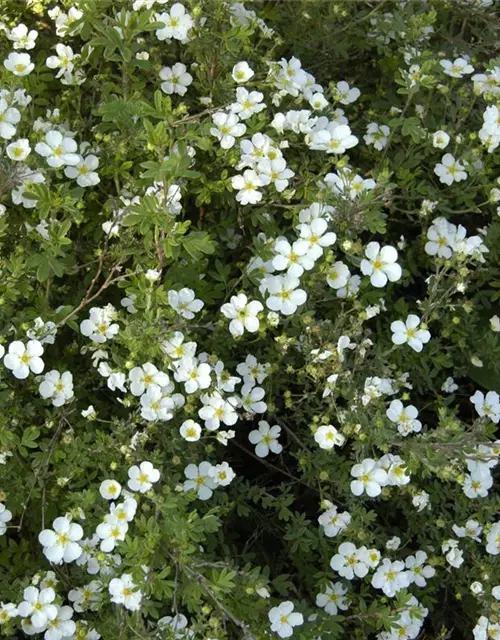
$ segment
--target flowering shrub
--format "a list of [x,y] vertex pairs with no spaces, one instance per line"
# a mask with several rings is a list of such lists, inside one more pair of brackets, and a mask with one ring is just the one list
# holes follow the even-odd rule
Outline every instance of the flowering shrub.
[[0,9],[0,239],[1,243],[0,322],[0,637],[32,635],[49,640],[151,638],[316,638],[500,638],[500,501],[493,486],[500,453],[497,426],[500,420],[500,162],[500,98],[499,17],[492,0],[441,2],[269,2],[244,5],[227,1],[107,0],[4,0]]

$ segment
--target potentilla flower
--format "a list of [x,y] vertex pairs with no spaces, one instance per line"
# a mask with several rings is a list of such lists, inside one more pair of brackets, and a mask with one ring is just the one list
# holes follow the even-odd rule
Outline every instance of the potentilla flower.
[[9,31],[6,31],[6,35],[9,40],[13,42],[13,48],[16,50],[23,50],[21,49],[29,50],[33,49],[35,46],[38,33],[36,30],[28,30],[28,28],[25,24],[21,23]]
[[425,587],[427,584],[427,580],[433,577],[437,571],[430,565],[424,565],[428,557],[424,551],[419,550],[413,555],[408,556],[405,560],[405,565],[410,578],[411,583],[415,584],[419,587]]
[[148,362],[141,366],[135,367],[129,372],[130,388],[131,393],[136,396],[140,396],[147,391],[150,387],[155,386],[161,388],[169,384],[169,378],[167,374],[158,370],[156,366]]
[[241,382],[241,378],[236,376],[232,376],[224,367],[224,363],[219,360],[213,368],[213,370],[216,375],[217,380],[216,385],[216,389],[220,392],[234,392],[235,386]]
[[208,475],[212,478],[216,486],[226,486],[230,484],[236,475],[232,469],[227,462],[220,463],[222,464],[212,466],[208,471]]
[[260,413],[264,413],[267,409],[267,404],[262,401],[265,395],[264,389],[245,382],[241,389],[241,401],[242,407],[246,412],[251,414]]
[[232,188],[239,191],[236,195],[236,199],[241,205],[251,204],[255,204],[262,199],[262,193],[258,190],[263,184],[261,177],[252,169],[248,169],[243,172],[243,175],[237,175],[232,177],[231,182]]
[[197,346],[195,342],[186,342],[184,334],[180,331],[176,331],[162,343],[161,347],[164,353],[174,360],[180,359],[184,357],[194,357],[195,355]]
[[445,131],[439,130],[434,133],[432,139],[433,147],[440,149],[443,149],[447,147],[450,141],[450,137]]
[[183,422],[179,430],[180,435],[188,442],[194,442],[199,440],[201,435],[201,429],[200,425],[193,420],[189,419]]
[[363,274],[370,276],[370,281],[373,286],[379,288],[384,287],[388,281],[395,282],[401,278],[402,270],[399,264],[397,264],[398,254],[397,250],[391,246],[385,246],[381,248],[379,242],[370,242],[365,249],[365,253],[366,259],[361,260],[360,267]]
[[130,490],[145,493],[151,489],[153,484],[159,481],[160,477],[160,472],[148,461],[143,461],[139,466],[133,465],[128,471],[129,480],[128,480],[127,485]]
[[318,428],[314,434],[314,439],[322,449],[330,450],[335,446],[342,446],[345,442],[345,438],[333,425],[323,425]]
[[121,484],[114,480],[109,479],[104,481],[100,484],[99,492],[102,497],[107,500],[115,500],[119,497],[121,490]]
[[327,231],[328,225],[327,221],[323,218],[316,218],[308,224],[304,223],[297,225],[300,236],[297,242],[297,247],[306,247],[308,256],[314,260],[318,260],[323,254],[324,247],[332,246],[336,241],[336,233]]
[[294,604],[290,601],[286,601],[275,607],[273,607],[268,614],[269,621],[271,622],[271,630],[276,633],[282,638],[287,638],[292,636],[294,627],[302,625],[304,621],[302,614],[294,611]]
[[386,596],[393,597],[401,590],[407,588],[411,582],[410,574],[405,569],[405,564],[401,561],[393,561],[385,558],[373,576],[371,582],[372,586],[383,591]]
[[336,88],[334,92],[334,96],[337,101],[344,105],[348,105],[354,102],[359,98],[360,94],[360,90],[355,87],[350,87],[346,81],[341,81],[337,83]]
[[267,421],[261,420],[258,424],[258,429],[250,432],[248,438],[251,444],[255,445],[255,454],[259,457],[267,457],[270,452],[277,454],[281,453],[283,448],[281,444],[277,441],[281,433],[281,427],[275,425],[271,427]]
[[279,238],[274,245],[274,251],[277,253],[273,259],[273,265],[276,270],[280,271],[287,270],[288,275],[296,278],[300,278],[305,270],[311,270],[314,266],[315,261],[308,253],[308,244],[296,241],[291,245],[285,238]]
[[327,107],[329,103],[328,102],[322,93],[313,93],[308,99],[309,105],[310,103],[311,108],[317,111],[321,111]]
[[12,517],[12,512],[6,508],[4,504],[0,502],[0,536],[4,535],[7,529],[7,523],[11,521]]
[[69,563],[75,560],[81,555],[82,551],[81,546],[77,543],[83,536],[83,529],[78,523],[72,523],[67,517],[58,517],[53,522],[53,529],[46,529],[41,532],[38,537],[40,543],[44,547],[43,552],[47,559],[51,562],[55,564]]
[[441,390],[445,392],[450,394],[455,392],[458,388],[458,385],[457,385],[452,377],[448,377],[444,382],[442,386],[441,385]]
[[183,485],[183,491],[187,492],[192,489],[196,489],[199,500],[207,500],[212,496],[213,492],[217,485],[210,473],[212,466],[209,462],[203,460],[199,465],[193,464],[189,464],[184,470],[184,474],[187,479]]
[[412,499],[412,503],[414,507],[416,507],[418,512],[422,511],[427,508],[430,508],[430,497],[428,493],[424,491],[421,491],[414,495]]
[[305,303],[307,299],[307,293],[302,289],[298,288],[300,284],[300,279],[288,275],[284,276],[269,276],[265,279],[267,290],[270,295],[266,301],[266,306],[273,311],[280,312],[285,315],[292,315],[297,309],[297,307]]
[[231,319],[229,326],[230,333],[234,336],[242,336],[245,330],[252,333],[258,331],[259,325],[258,313],[264,310],[262,303],[258,301],[248,301],[247,296],[242,293],[231,297],[230,302],[222,305],[221,311],[225,317]]
[[351,275],[350,271],[347,265],[340,261],[336,261],[333,266],[329,267],[327,274],[327,282],[330,287],[336,290],[342,289],[346,286]]
[[0,626],[4,624],[13,618],[19,616],[17,606],[13,603],[5,603],[1,602],[0,605]]
[[114,550],[117,543],[124,540],[128,529],[128,522],[124,519],[118,519],[115,515],[107,514],[104,519],[105,520],[96,527],[96,534],[101,540],[100,547],[101,551],[108,553]]
[[427,254],[432,256],[436,255],[439,257],[447,259],[451,258],[452,254],[452,246],[454,241],[454,237],[456,229],[455,225],[450,224],[445,218],[439,217],[434,220],[427,232],[427,240],[424,249]]
[[338,512],[337,506],[325,499],[324,504],[325,512],[318,517],[318,522],[323,528],[325,536],[330,537],[334,537],[345,530],[349,525],[351,521],[351,517],[350,513],[346,511],[342,512]]
[[26,345],[20,341],[11,342],[8,348],[8,352],[4,358],[4,365],[11,370],[14,376],[19,379],[24,379],[28,377],[30,371],[36,374],[41,374],[44,368],[44,363],[41,357],[44,353],[44,349],[41,343],[37,340],[29,340]]
[[380,495],[383,486],[387,485],[387,474],[385,470],[378,467],[376,461],[368,457],[361,463],[354,465],[351,470],[351,475],[356,479],[351,482],[351,490],[354,495],[359,496],[366,492],[369,497],[375,497]]
[[193,319],[198,312],[202,309],[204,305],[203,301],[195,298],[195,292],[191,289],[187,288],[183,288],[178,291],[172,290],[168,291],[168,302],[173,309],[185,319]]
[[122,574],[121,578],[113,578],[109,584],[109,592],[112,602],[123,605],[127,609],[131,611],[137,611],[140,609],[142,598],[142,593],[134,582],[130,574]]
[[187,71],[187,67],[181,63],[177,63],[170,67],[163,67],[158,75],[162,81],[161,86],[162,91],[168,95],[176,94],[184,96],[187,91],[187,87],[191,85],[193,81],[193,77]]
[[90,309],[89,315],[89,319],[83,321],[80,325],[80,330],[83,335],[98,343],[103,343],[112,338],[119,332],[119,325],[116,323],[112,323],[114,316],[114,308],[111,312],[106,308],[101,308],[95,307]]
[[412,405],[404,406],[400,400],[393,400],[386,412],[387,417],[394,423],[397,424],[398,431],[402,436],[407,436],[411,433],[421,431],[422,425],[420,421],[416,419],[418,415],[418,411],[416,407]]
[[74,610],[78,612],[82,612],[88,609],[96,611],[100,597],[100,593],[103,585],[99,580],[93,580],[82,588],[73,589],[68,592],[68,599],[73,605]]
[[463,164],[458,160],[456,160],[452,154],[448,153],[442,156],[441,163],[435,164],[434,172],[439,178],[440,182],[449,186],[455,182],[459,182],[467,179],[468,175]]
[[80,56],[75,56],[71,47],[60,43],[56,44],[56,51],[57,55],[53,56],[49,56],[46,60],[46,66],[52,69],[58,69],[58,73],[56,74],[56,78],[59,78],[68,72],[71,73],[74,68],[74,64],[73,60]]
[[291,169],[287,168],[286,160],[282,157],[271,160],[268,157],[260,161],[257,166],[257,172],[263,185],[266,185],[272,183],[277,191],[280,193],[288,187],[289,181],[295,174]]
[[262,102],[264,97],[263,93],[256,91],[249,91],[243,87],[237,87],[236,92],[236,102],[230,105],[230,108],[233,113],[237,114],[240,119],[244,120],[261,111],[266,108],[266,104]]
[[225,149],[229,149],[233,147],[236,141],[236,138],[242,136],[246,131],[246,125],[240,122],[239,117],[234,113],[228,113],[220,111],[213,114],[212,119],[216,126],[210,128],[210,133],[220,141],[221,148]]
[[74,396],[73,387],[73,375],[68,371],[63,372],[62,374],[56,370],[53,370],[45,374],[43,381],[39,384],[39,392],[43,399],[51,398],[53,406],[58,407],[63,405]]
[[471,499],[487,497],[489,489],[493,486],[493,479],[490,471],[487,469],[479,469],[465,476],[463,483],[463,491],[466,496]]
[[23,593],[24,600],[18,605],[18,614],[23,618],[30,618],[29,621],[33,627],[40,629],[45,630],[49,621],[55,619],[58,611],[57,606],[53,604],[56,596],[53,588],[47,588],[40,590],[33,586],[28,586]]
[[95,170],[99,167],[99,159],[94,155],[90,154],[84,158],[80,156],[80,161],[74,166],[66,166],[63,173],[69,178],[76,179],[78,185],[83,188],[97,185],[100,181],[99,176]]
[[350,127],[345,124],[339,124],[335,122],[331,122],[323,129],[313,132],[310,137],[310,149],[324,151],[328,154],[342,154],[358,144],[358,138],[352,134]]
[[349,599],[346,595],[348,591],[346,586],[343,583],[339,582],[334,583],[330,582],[325,589],[324,591],[316,595],[316,606],[323,608],[328,615],[337,615],[339,609],[344,611],[348,609],[349,605]]
[[16,134],[16,126],[19,122],[21,118],[21,114],[18,109],[9,106],[8,102],[3,98],[0,97],[0,137],[5,140],[9,140]]
[[455,568],[459,568],[463,564],[464,560],[463,555],[463,550],[459,549],[458,545],[458,541],[451,539],[447,539],[442,544],[442,551],[445,555],[446,560],[451,566]]
[[205,428],[211,431],[217,430],[222,422],[228,426],[232,426],[237,422],[238,416],[236,412],[238,401],[236,397],[231,397],[225,400],[219,392],[216,391],[209,395],[202,395],[200,398],[204,406],[198,412],[199,417],[204,420]]
[[75,140],[69,137],[64,137],[60,131],[52,130],[45,134],[45,142],[40,142],[35,145],[35,152],[44,157],[45,157],[49,166],[55,168],[59,168],[66,165],[70,165],[74,166],[80,164],[82,157],[77,153],[78,146]]
[[486,417],[496,424],[500,421],[500,396],[494,391],[487,392],[486,395],[478,389],[470,399],[473,404],[477,412],[480,417]]
[[177,614],[173,616],[165,616],[159,619],[157,623],[158,628],[164,635],[167,630],[171,631],[175,640],[189,640],[194,637],[194,633],[191,630],[187,629],[188,621],[186,617],[182,614]]
[[[23,162],[27,158],[31,151],[28,139],[21,138],[9,144],[6,148],[6,152],[8,157],[12,160],[16,162]],[[24,191],[24,187],[22,190]]]
[[386,486],[401,486],[410,483],[410,476],[406,474],[406,470],[407,466],[404,460],[400,456],[392,454],[386,454],[377,461],[377,466],[387,472],[387,477]]
[[73,637],[76,630],[76,623],[71,619],[74,612],[71,606],[57,606],[57,616],[52,620],[48,621],[46,630],[44,636],[44,640],[62,640]]
[[254,72],[245,60],[234,65],[232,72],[232,76],[235,81],[240,84],[244,83],[254,76]]
[[466,75],[470,74],[474,72],[473,66],[469,64],[468,60],[462,57],[457,57],[454,61],[446,60],[440,60],[440,64],[445,74],[452,77],[457,78],[462,78]]
[[500,522],[495,522],[491,527],[486,536],[486,552],[492,555],[498,555],[500,552]]
[[255,385],[256,383],[261,384],[268,375],[268,371],[271,365],[268,363],[259,363],[254,355],[248,355],[243,363],[239,363],[236,369],[238,374],[242,375],[244,384],[249,384]]
[[409,314],[405,322],[400,320],[391,323],[392,338],[392,342],[396,345],[408,344],[415,352],[421,352],[423,348],[423,345],[430,341],[431,335],[429,331],[425,329],[418,329],[420,322],[420,318],[413,314]]
[[33,70],[35,65],[31,61],[30,55],[26,53],[10,53],[3,63],[6,69],[18,77],[23,77],[29,75]]
[[357,548],[353,543],[345,542],[339,546],[338,551],[331,559],[330,564],[331,568],[341,576],[349,580],[353,579],[355,575],[361,578],[365,577],[369,571],[369,567],[366,560],[366,547]]
[[175,3],[171,7],[169,12],[165,12],[156,15],[156,22],[161,22],[165,25],[155,31],[156,36],[160,41],[174,39],[184,43],[189,40],[188,31],[194,26],[194,22],[190,14],[186,12],[185,7],[179,3]]
[[175,366],[174,378],[178,382],[184,382],[185,393],[192,394],[200,389],[206,389],[210,386],[212,381],[211,376],[211,366],[207,363],[199,363],[197,359],[193,357],[185,357],[176,361]]
[[386,146],[388,142],[390,134],[390,130],[388,126],[384,125],[380,125],[374,122],[370,122],[367,127],[367,132],[364,136],[364,140],[367,145],[372,145],[377,150],[383,150]]

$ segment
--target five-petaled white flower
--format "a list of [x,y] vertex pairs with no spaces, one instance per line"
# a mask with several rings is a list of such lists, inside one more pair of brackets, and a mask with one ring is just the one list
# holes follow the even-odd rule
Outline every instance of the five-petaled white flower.
[[254,76],[254,71],[251,69],[246,61],[242,61],[234,65],[232,72],[232,76],[236,83],[243,83],[247,81]]
[[409,314],[405,322],[400,320],[391,323],[390,328],[393,333],[392,338],[392,342],[396,345],[401,345],[407,343],[415,352],[421,352],[423,348],[423,345],[430,341],[431,335],[427,329],[418,329],[420,322],[420,318],[413,314]]
[[280,312],[285,315],[291,315],[296,312],[297,307],[305,303],[307,299],[307,293],[302,289],[298,288],[300,284],[300,279],[288,275],[283,276],[270,276],[265,279],[268,293],[270,294],[266,301],[266,305],[270,310]]
[[333,425],[321,425],[316,431],[314,435],[314,439],[322,449],[330,450],[335,446],[342,446],[345,442],[345,438]]
[[45,142],[40,142],[35,145],[35,152],[46,158],[48,166],[55,168],[59,168],[65,165],[70,165],[74,166],[79,164],[81,160],[81,156],[77,153],[78,147],[76,141],[72,138],[63,135],[60,131],[52,130],[46,133],[45,138]]
[[190,464],[185,468],[184,473],[186,480],[183,485],[183,491],[188,491],[194,488],[197,492],[198,498],[202,500],[207,500],[212,496],[213,491],[216,487],[216,483],[210,473],[212,466],[209,462],[203,461],[198,465],[194,464]]
[[351,475],[356,479],[351,482],[351,490],[354,495],[359,496],[365,493],[370,497],[375,497],[381,494],[382,487],[386,485],[388,478],[387,472],[383,469],[377,466],[377,463],[372,458],[367,458],[360,463],[353,466],[351,470]]
[[294,611],[294,604],[290,601],[285,601],[270,610],[268,614],[269,620],[271,623],[271,630],[276,633],[282,638],[289,638],[293,633],[293,627],[302,625],[304,621],[302,614]]
[[233,147],[236,141],[236,137],[242,136],[246,130],[246,125],[240,122],[239,116],[234,113],[228,113],[220,111],[213,114],[212,117],[213,122],[216,126],[210,128],[210,133],[220,141],[221,148],[225,149],[229,149]]
[[231,297],[230,302],[222,305],[221,311],[225,317],[231,319],[229,326],[229,330],[233,336],[242,336],[245,330],[254,334],[259,328],[259,324],[258,313],[263,310],[263,306],[261,302],[257,301],[248,301],[247,296],[241,293]]
[[467,179],[468,175],[463,164],[458,160],[456,160],[452,154],[448,153],[443,155],[441,162],[434,167],[434,172],[439,178],[440,182],[449,186],[455,182],[459,182]]
[[255,445],[255,454],[259,457],[267,457],[270,452],[277,454],[281,453],[283,446],[277,441],[281,433],[281,427],[275,425],[271,427],[267,421],[261,420],[258,424],[258,429],[250,432],[248,438],[251,444]]
[[187,91],[187,87],[191,85],[193,81],[191,74],[187,72],[187,67],[181,63],[176,63],[171,67],[163,67],[160,72],[159,76],[162,81],[161,86],[162,91],[168,95],[175,94],[183,96]]
[[114,578],[110,581],[108,589],[111,597],[111,601],[117,604],[122,604],[127,609],[131,611],[139,611],[142,599],[142,593],[134,582],[130,574],[122,574],[121,578]]
[[53,370],[45,374],[43,381],[39,384],[39,391],[42,398],[46,399],[50,398],[54,407],[60,407],[73,397],[73,377],[70,371],[66,371],[61,374],[58,370]]
[[38,537],[40,543],[44,547],[43,552],[47,559],[51,562],[55,564],[69,563],[77,559],[82,554],[82,549],[78,541],[82,539],[83,535],[83,529],[79,524],[73,523],[66,517],[58,517],[53,522],[52,529],[45,529],[41,531]]
[[365,259],[361,260],[360,266],[361,270],[364,275],[370,276],[370,281],[373,286],[379,288],[384,287],[388,281],[394,282],[400,280],[403,271],[398,263],[397,265],[398,253],[394,247],[388,245],[381,248],[379,242],[370,242],[365,249]]
[[57,615],[57,606],[53,604],[56,596],[54,589],[50,587],[45,588],[40,590],[32,585],[24,589],[23,596],[24,600],[18,605],[18,614],[23,618],[29,618],[29,621],[33,627],[45,629],[49,621],[55,619]]
[[16,53],[14,52],[9,54],[8,58],[4,59],[4,67],[15,75],[21,77],[28,75],[33,71],[35,65],[31,61],[30,55],[26,53]]
[[172,290],[168,291],[168,301],[171,307],[179,314],[186,319],[193,319],[198,312],[202,309],[204,305],[203,301],[195,298],[195,292],[191,289],[187,288],[183,288],[178,291]]
[[141,493],[145,493],[150,490],[153,484],[159,481],[160,477],[160,472],[148,461],[143,461],[139,466],[133,465],[128,471],[129,480],[128,481],[128,487],[133,491],[137,491]]
[[40,374],[44,368],[44,363],[41,357],[44,351],[42,344],[37,340],[29,340],[26,345],[20,341],[11,342],[8,348],[8,352],[4,358],[4,365],[11,370],[14,376],[19,379],[24,379],[28,377],[30,371],[36,374]]

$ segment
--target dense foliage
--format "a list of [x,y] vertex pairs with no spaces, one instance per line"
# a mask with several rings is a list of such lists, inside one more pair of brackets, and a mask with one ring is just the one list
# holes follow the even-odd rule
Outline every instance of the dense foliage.
[[0,5],[0,637],[38,636],[46,640],[152,638],[286,638],[315,639],[500,638],[500,500],[494,488],[499,455],[500,387],[500,13],[492,0],[232,3],[224,0],[73,0],[4,0]]

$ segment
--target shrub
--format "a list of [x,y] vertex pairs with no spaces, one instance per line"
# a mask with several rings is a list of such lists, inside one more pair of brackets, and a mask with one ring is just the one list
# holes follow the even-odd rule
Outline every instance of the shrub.
[[0,136],[1,342],[0,495],[0,636],[40,635],[47,640],[98,638],[369,638],[500,638],[499,499],[493,487],[500,448],[496,429],[500,418],[499,185],[500,101],[499,15],[491,0],[443,2],[267,2],[244,5],[220,0],[168,4],[163,0],[49,2],[4,0],[1,7]]

